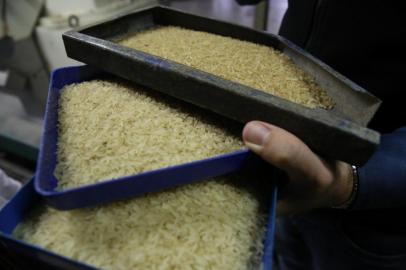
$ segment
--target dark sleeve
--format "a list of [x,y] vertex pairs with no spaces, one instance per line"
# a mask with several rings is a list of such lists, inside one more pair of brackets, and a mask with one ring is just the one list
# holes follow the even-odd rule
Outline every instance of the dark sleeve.
[[368,1],[367,7],[364,1],[344,0],[289,0],[288,9],[284,17],[279,34],[298,45],[353,81],[384,101],[368,126],[383,133],[391,132],[400,127],[406,126],[406,107],[401,97],[406,91],[404,84],[404,73],[406,61],[406,26],[405,10],[403,1]]
[[240,5],[255,5],[259,3],[260,2],[262,1],[260,0],[236,0],[236,2]]
[[358,169],[359,179],[358,193],[352,209],[370,209],[387,208],[402,207],[406,206],[406,126],[390,134],[383,135],[381,139],[381,143],[376,152],[366,164]]

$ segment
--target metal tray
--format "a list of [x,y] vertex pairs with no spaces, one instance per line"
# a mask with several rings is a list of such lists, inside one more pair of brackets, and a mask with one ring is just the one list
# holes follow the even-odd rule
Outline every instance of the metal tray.
[[152,192],[175,186],[189,183],[239,170],[243,168],[256,168],[265,165],[260,159],[246,149],[239,150],[234,152],[196,161],[154,170],[115,179],[64,190],[56,190],[58,180],[54,177],[54,172],[57,161],[58,121],[58,105],[60,90],[66,85],[85,81],[97,78],[104,78],[113,76],[89,66],[63,68],[56,70],[52,73],[44,122],[44,128],[40,146],[35,182],[35,190],[46,199],[49,204],[56,208],[64,210],[105,203],[141,195],[147,192]]
[[[282,37],[240,26],[194,15],[161,6],[154,6],[92,26],[77,30],[66,32],[63,36],[66,52],[69,57],[100,68],[106,71],[199,106],[243,123],[254,119],[271,122],[295,134],[317,152],[327,157],[342,160],[360,166],[369,159],[379,143],[380,135],[376,132],[365,127],[380,105],[380,100]],[[184,65],[139,51],[121,46],[114,42],[124,37],[158,25],[173,25],[196,30],[209,32],[274,47],[287,55],[302,69],[315,78],[316,82],[326,90],[335,103],[333,110],[311,109],[257,90]]]
[[[15,265],[17,269],[36,268],[32,265],[38,266],[41,269],[67,269],[84,270],[97,269],[88,265],[51,252],[37,246],[24,242],[13,237],[12,233],[14,229],[35,206],[41,203],[41,197],[34,191],[33,180],[30,180],[14,197],[13,199],[0,210],[0,246],[10,254],[8,264]],[[266,234],[264,244],[264,254],[262,260],[262,264],[260,269],[268,270],[272,270],[272,263],[275,223],[276,219],[275,215],[276,197],[276,188],[274,187],[270,195],[271,198],[268,212],[269,214]]]

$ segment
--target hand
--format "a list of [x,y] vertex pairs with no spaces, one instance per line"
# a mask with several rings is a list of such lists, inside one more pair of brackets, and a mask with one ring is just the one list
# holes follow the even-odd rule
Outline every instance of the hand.
[[260,156],[266,161],[285,172],[288,176],[281,191],[281,196],[278,202],[277,211],[278,215],[285,215],[305,212],[312,209],[336,206],[341,205],[349,199],[353,188],[353,178],[351,166],[349,164],[339,161],[327,161],[318,156],[310,149],[298,138],[284,129],[278,127],[264,122],[256,121],[247,123],[243,131],[243,139],[247,147]]

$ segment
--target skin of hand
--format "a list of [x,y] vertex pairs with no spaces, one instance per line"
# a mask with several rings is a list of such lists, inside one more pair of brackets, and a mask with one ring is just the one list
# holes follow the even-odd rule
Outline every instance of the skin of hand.
[[337,206],[342,204],[348,200],[351,194],[353,187],[353,180],[352,169],[350,165],[341,161],[328,161],[315,154],[307,145],[294,135],[283,129],[265,122],[257,121],[251,121],[244,126],[243,133],[243,138],[244,142],[248,148],[269,163],[285,172],[287,176],[280,191],[280,195],[277,207],[277,214],[280,216],[303,213],[313,209]]

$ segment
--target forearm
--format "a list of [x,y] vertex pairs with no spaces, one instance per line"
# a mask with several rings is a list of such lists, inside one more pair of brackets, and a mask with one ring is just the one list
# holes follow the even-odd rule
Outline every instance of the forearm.
[[406,126],[390,134],[382,135],[381,143],[377,151],[366,164],[358,169],[359,181],[357,198],[354,202],[352,209],[368,209],[387,208],[402,207],[406,206]]

